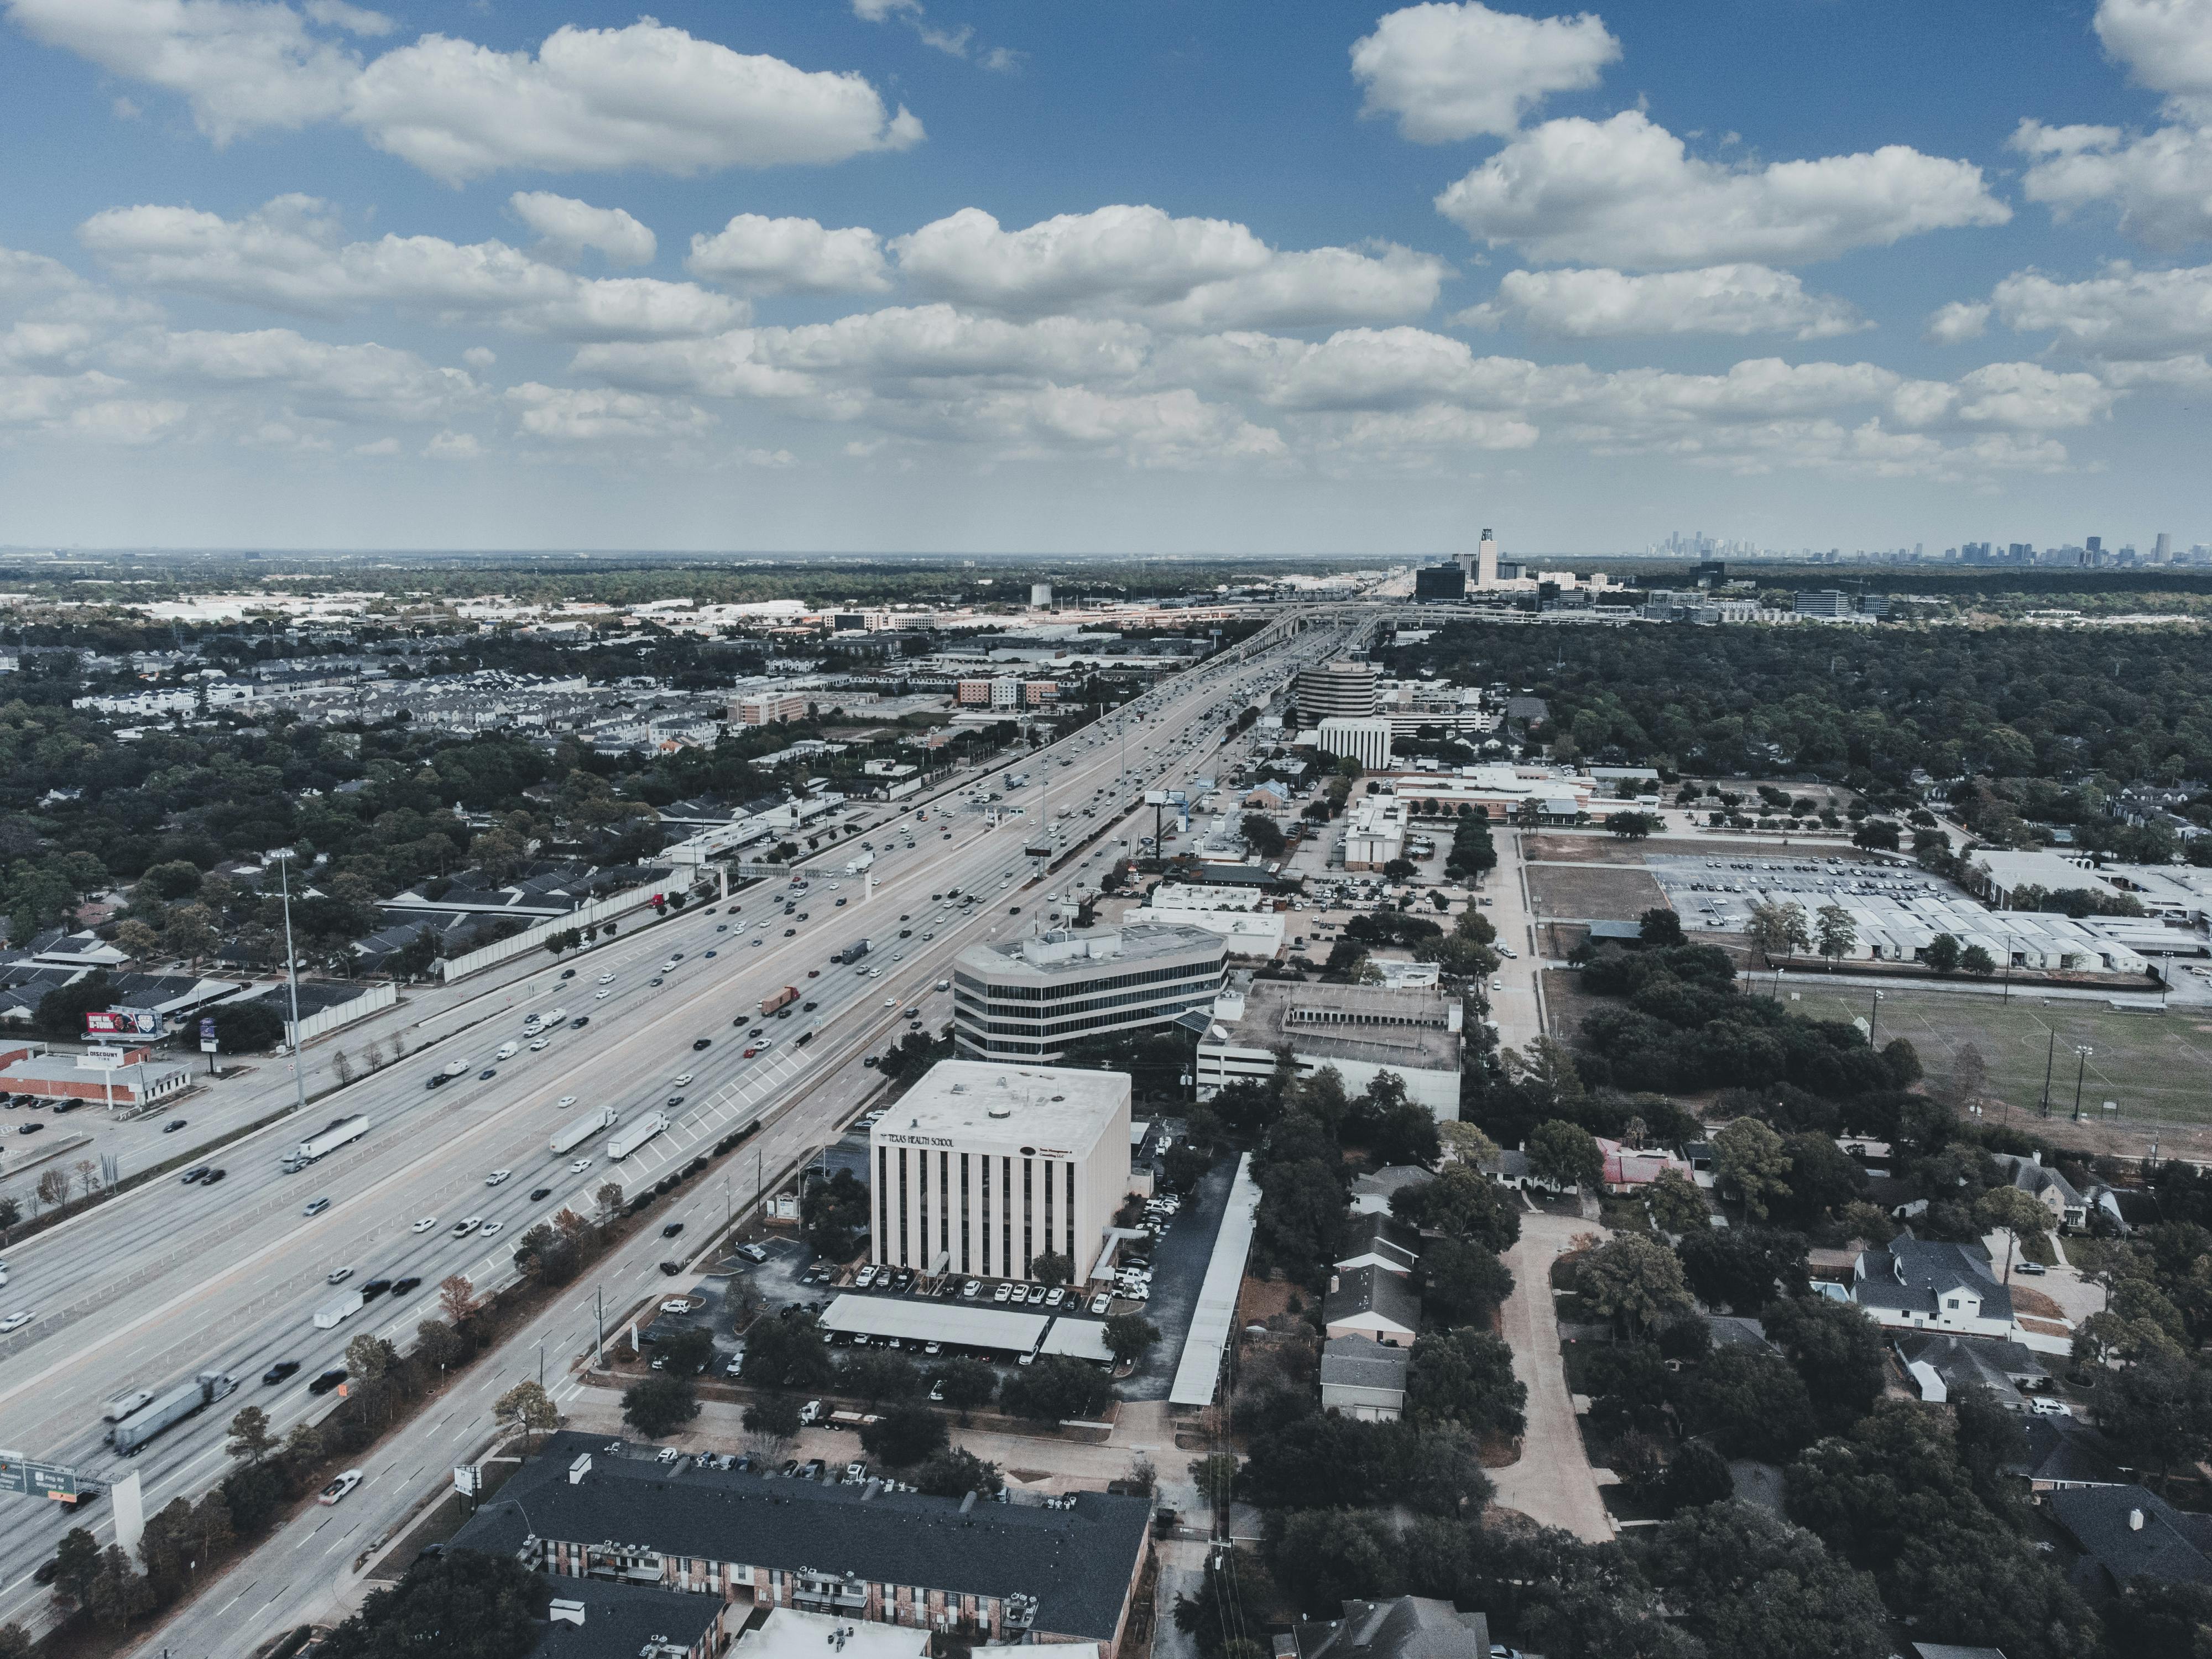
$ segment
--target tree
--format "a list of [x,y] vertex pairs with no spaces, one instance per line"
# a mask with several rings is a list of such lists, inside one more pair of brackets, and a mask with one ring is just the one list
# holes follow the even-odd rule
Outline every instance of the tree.
[[1936,935],[1925,948],[1923,954],[1929,966],[1937,974],[1948,975],[1957,971],[1961,959],[1962,949],[1960,943],[1954,936],[1946,933]]
[[837,1387],[868,1404],[908,1400],[921,1391],[921,1376],[913,1364],[899,1354],[864,1350],[852,1354],[837,1368]]
[[712,1330],[705,1326],[691,1326],[675,1332],[661,1342],[656,1358],[661,1362],[661,1368],[679,1376],[702,1375],[713,1363],[715,1351]]
[[989,1364],[970,1358],[951,1360],[930,1373],[934,1389],[942,1393],[944,1403],[952,1407],[964,1427],[972,1411],[988,1404],[998,1391],[998,1372]]
[[1727,1499],[1734,1494],[1734,1481],[1726,1459],[1704,1441],[1692,1439],[1681,1445],[1668,1465],[1663,1490],[1666,1503],[1675,1511]]
[[1677,1248],[1689,1288],[1710,1307],[1753,1316],[1778,1297],[1808,1294],[1808,1243],[1802,1234],[1753,1227],[1700,1231],[1685,1235]]
[[42,1173],[33,1188],[35,1196],[48,1207],[58,1207],[67,1203],[70,1192],[70,1181],[66,1171],[58,1168],[51,1168]]
[[929,1458],[912,1476],[912,1484],[924,1494],[958,1499],[972,1491],[985,1498],[995,1496],[1005,1486],[1000,1468],[961,1448],[949,1448]]
[[1887,1373],[1884,1347],[1877,1323],[1856,1305],[1814,1296],[1774,1304],[1762,1316],[1765,1330],[1797,1370],[1825,1431],[1839,1433],[1867,1413],[1881,1394]]
[[1515,1279],[1498,1256],[1482,1245],[1455,1237],[1445,1237],[1431,1245],[1424,1254],[1420,1265],[1425,1279],[1425,1309],[1433,1318],[1449,1325],[1485,1325],[1512,1291]]
[[250,1405],[238,1411],[231,1420],[226,1440],[226,1455],[257,1467],[276,1449],[278,1443],[264,1409]]
[[1468,1164],[1448,1164],[1434,1179],[1400,1188],[1391,1199],[1393,1217],[1419,1229],[1476,1243],[1501,1255],[1519,1239],[1521,1209],[1509,1190]]
[[1747,1215],[1762,1220],[1767,1217],[1770,1199],[1786,1198],[1790,1191],[1786,1178],[1792,1165],[1779,1134],[1758,1119],[1746,1117],[1735,1120],[1713,1136],[1717,1173],[1721,1181],[1734,1187],[1742,1197]]
[[325,1637],[316,1649],[317,1659],[387,1659],[400,1654],[438,1654],[441,1659],[523,1659],[537,1644],[549,1589],[545,1581],[523,1566],[510,1554],[492,1555],[470,1549],[448,1547],[441,1556],[416,1564],[396,1585],[371,1592],[360,1610]]
[[1782,1147],[1790,1164],[1787,1204],[1792,1213],[1808,1223],[1816,1222],[1831,1212],[1841,1210],[1858,1196],[1866,1181],[1862,1165],[1837,1146],[1827,1133],[1804,1130],[1784,1136]]
[[1462,1120],[1447,1120],[1435,1126],[1443,1152],[1452,1159],[1478,1167],[1486,1163],[1496,1167],[1502,1155],[1497,1143],[1478,1126]]
[[836,1371],[816,1319],[811,1314],[797,1314],[791,1317],[758,1320],[748,1333],[741,1376],[749,1386],[781,1389],[790,1376],[790,1387],[808,1389],[822,1388],[832,1381]]
[[1821,1659],[1883,1659],[1891,1650],[1887,1615],[1870,1575],[1829,1555],[1816,1535],[1741,1501],[1731,1500],[1696,1508],[1660,1527],[1644,1558],[1646,1571],[1711,1659],[1789,1659],[1817,1655]]
[[2186,1358],[2149,1355],[2106,1377],[2096,1390],[2094,1413],[2097,1425],[2112,1439],[2124,1465],[2156,1473],[2160,1486],[2175,1462],[2193,1463],[2212,1449],[2212,1378],[2203,1366]]
[[418,1322],[413,1358],[442,1373],[461,1358],[465,1350],[464,1343],[450,1325],[440,1319],[427,1319]]
[[1594,1136],[1577,1125],[1560,1120],[1553,1120],[1539,1124],[1529,1138],[1528,1158],[1531,1173],[1558,1186],[1594,1188],[1603,1185],[1604,1156]]
[[695,1419],[700,1410],[691,1380],[660,1372],[645,1379],[627,1390],[623,1396],[623,1419],[647,1439],[659,1438]]
[[117,993],[106,971],[97,969],[82,980],[55,988],[41,995],[32,1018],[38,1033],[52,1041],[77,1041],[84,1036],[84,1014],[107,1010]]
[[353,1376],[365,1382],[380,1382],[399,1363],[397,1350],[390,1341],[372,1333],[363,1332],[349,1340],[344,1352],[348,1368]]
[[1064,1285],[1073,1279],[1074,1270],[1073,1264],[1067,1256],[1048,1249],[1030,1258],[1029,1277],[1036,1281],[1049,1285]]
[[1726,1347],[1714,1352],[1690,1376],[1682,1392],[1689,1419],[1697,1431],[1712,1436],[1730,1455],[1782,1462],[1815,1438],[1820,1430],[1804,1382],[1795,1369],[1781,1355]]
[[1513,1375],[1511,1350],[1501,1339],[1486,1331],[1464,1327],[1416,1338],[1408,1362],[1406,1407],[1417,1422],[1427,1424],[1457,1423],[1476,1433],[1519,1434],[1523,1425],[1527,1389]]
[[1689,1311],[1694,1304],[1685,1285],[1681,1261],[1663,1244],[1638,1234],[1622,1232],[1583,1256],[1577,1267],[1576,1289],[1592,1310],[1616,1321],[1632,1334],[1642,1333],[1672,1315]]
[[438,1288],[441,1310],[447,1324],[458,1328],[474,1315],[479,1306],[471,1281],[465,1275],[456,1273],[441,1279]]
[[1686,941],[1679,914],[1670,907],[1662,906],[1646,909],[1639,917],[1639,939],[1647,946],[1664,947],[1683,945]]
[[221,1051],[226,1054],[250,1054],[280,1048],[286,1040],[286,1023],[283,1015],[267,1002],[258,1000],[219,1003],[208,1013],[215,1024],[216,1037]]
[[1140,1358],[1163,1339],[1160,1329],[1140,1314],[1131,1313],[1110,1316],[1103,1322],[1102,1334],[1106,1344],[1117,1361],[1127,1365]]
[[1810,947],[1812,938],[1804,906],[1793,901],[1778,903],[1763,900],[1752,907],[1747,929],[1765,958],[1771,960],[1778,954],[1791,955]]
[[1664,1170],[1645,1191],[1646,1202],[1654,1224],[1666,1232],[1679,1235],[1707,1230],[1711,1224],[1710,1212],[1703,1194],[1690,1176],[1672,1167]]
[[1036,1421],[1093,1420],[1114,1396],[1108,1379],[1083,1361],[1065,1356],[1045,1356],[1009,1378],[1000,1387],[1001,1406],[1011,1414]]
[[2009,1283],[2014,1249],[2023,1237],[2040,1238],[2053,1225],[2054,1217],[2044,1206],[2025,1191],[2013,1186],[1990,1188],[1976,1202],[1974,1211],[1977,1224],[1984,1231],[2003,1230],[2008,1238],[2003,1282]]
[[91,1585],[85,1604],[99,1624],[119,1631],[151,1609],[155,1598],[154,1589],[120,1547],[111,1544],[101,1554],[99,1571]]
[[84,1528],[68,1530],[56,1550],[53,1583],[56,1594],[82,1607],[88,1601],[100,1565],[100,1551],[94,1534]]
[[817,1181],[807,1186],[802,1203],[803,1237],[817,1255],[839,1263],[851,1259],[858,1249],[857,1235],[869,1225],[868,1188],[848,1170],[840,1169],[827,1182]]
[[1980,977],[1987,977],[1996,974],[1997,963],[1985,948],[1978,945],[1969,945],[1961,954],[1960,966],[1965,973]]
[[1258,812],[1248,812],[1242,817],[1241,827],[1245,842],[1249,849],[1265,858],[1274,859],[1282,856],[1287,844],[1282,830],[1273,818]]
[[533,1443],[531,1437],[538,1433],[550,1433],[559,1426],[562,1416],[540,1384],[532,1378],[519,1383],[498,1397],[492,1410],[496,1421],[510,1433],[520,1429],[525,1435],[526,1452]]
[[902,1468],[927,1461],[946,1448],[950,1436],[943,1416],[922,1405],[897,1405],[882,1415],[878,1422],[862,1426],[860,1442],[872,1456],[886,1464]]
[[1857,939],[1856,924],[1849,911],[1838,904],[1832,902],[1820,908],[1817,913],[1817,946],[1820,956],[1839,961],[1852,952]]

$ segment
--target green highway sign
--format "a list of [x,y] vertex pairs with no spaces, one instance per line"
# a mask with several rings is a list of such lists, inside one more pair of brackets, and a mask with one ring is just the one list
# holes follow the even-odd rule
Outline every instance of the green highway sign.
[[16,1453],[0,1451],[0,1494],[35,1495],[58,1499],[73,1499],[79,1495],[79,1477],[75,1470],[67,1467],[27,1458]]

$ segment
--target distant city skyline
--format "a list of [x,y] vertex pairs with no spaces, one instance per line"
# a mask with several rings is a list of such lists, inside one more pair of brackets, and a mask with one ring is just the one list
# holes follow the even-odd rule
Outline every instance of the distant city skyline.
[[1043,9],[1000,0],[874,0],[502,8],[303,0],[0,0],[11,80],[0,124],[17,185],[0,217],[0,542],[76,545],[1316,554],[1419,560],[1510,525],[1526,557],[1585,557],[1652,544],[1654,525],[1720,524],[1747,546],[1946,549],[1983,541],[2194,549],[2212,538],[2202,477],[2212,373],[2212,222],[2198,185],[2212,151],[2212,0],[1690,8],[1629,0],[1584,12],[1463,3]]

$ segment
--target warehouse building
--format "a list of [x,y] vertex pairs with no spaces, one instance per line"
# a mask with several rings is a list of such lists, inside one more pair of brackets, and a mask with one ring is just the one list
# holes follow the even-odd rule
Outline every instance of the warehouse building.
[[1080,1039],[1170,1023],[1191,1008],[1209,1006],[1222,985],[1227,951],[1223,939],[1202,928],[1175,924],[1129,924],[1118,928],[1050,932],[1019,941],[973,946],[957,957],[954,973],[956,1046],[964,1056],[1051,1061]]
[[[788,1609],[944,1633],[965,1644],[1034,1642],[1120,1643],[1147,1550],[1150,1500],[1083,1491],[1054,1505],[1004,1504],[890,1492],[880,1483],[830,1486],[712,1468],[689,1458],[669,1462],[607,1453],[605,1436],[565,1432],[551,1436],[455,1537],[455,1546],[514,1558],[552,1579],[557,1597],[568,1580],[608,1581],[713,1598],[748,1609]],[[635,1651],[604,1645],[592,1652]]]
[[1463,1012],[1461,1001],[1437,988],[1325,985],[1259,980],[1223,993],[1195,1051],[1198,1097],[1205,1101],[1232,1081],[1267,1082],[1275,1070],[1279,1051],[1287,1048],[1301,1076],[1334,1066],[1349,1093],[1358,1094],[1384,1071],[1401,1079],[1409,1099],[1427,1108],[1441,1121],[1459,1117]]
[[937,1277],[951,1273],[979,1278],[1030,1279],[1034,1259],[1048,1252],[1066,1258],[1079,1278],[1097,1257],[1129,1186],[1131,1080],[1127,1073],[949,1060],[935,1066],[871,1129],[872,1261]]

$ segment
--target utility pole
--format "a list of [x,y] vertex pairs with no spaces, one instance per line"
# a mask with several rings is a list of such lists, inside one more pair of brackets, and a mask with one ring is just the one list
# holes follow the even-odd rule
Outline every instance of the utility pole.
[[2046,1120],[2050,1113],[2051,1086],[2052,1079],[2052,1069],[2055,1060],[2055,1027],[2050,1029],[2046,1060],[2046,1073],[2039,1115]]
[[2077,1084],[2072,1120],[2078,1124],[2081,1120],[2081,1103],[2083,1084],[2086,1070],[2086,1060],[2094,1051],[2089,1045],[2075,1045],[2077,1058]]
[[1877,989],[1872,993],[1869,1031],[1869,1042],[1870,1049],[1877,1048],[1876,1038],[1876,1028],[1879,1012],[1879,1006],[1884,994]]
[[594,1370],[604,1370],[605,1367],[604,1358],[604,1291],[603,1287],[595,1291],[595,1322]]
[[304,1115],[307,1103],[304,1083],[304,1064],[301,1050],[296,962],[289,899],[289,866],[290,860],[289,854],[280,864],[280,883],[282,894],[287,959],[287,973],[292,1036],[292,1060],[295,1077],[296,1109]]

